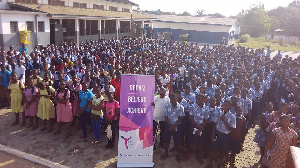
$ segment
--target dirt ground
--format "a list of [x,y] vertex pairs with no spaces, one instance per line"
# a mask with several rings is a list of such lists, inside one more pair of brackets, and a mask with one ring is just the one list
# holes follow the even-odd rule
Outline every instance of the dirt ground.
[[[0,137],[0,144],[31,154],[44,158],[53,162],[68,166],[73,168],[92,167],[97,167],[101,168],[108,167],[116,167],[117,159],[117,141],[114,149],[104,149],[107,142],[106,137],[102,136],[100,144],[94,145],[90,143],[93,139],[93,133],[88,133],[88,142],[86,143],[79,138],[81,135],[81,130],[76,130],[75,126],[72,129],[72,136],[68,139],[63,138],[66,132],[67,127],[63,125],[63,130],[61,134],[56,136],[39,130],[42,126],[42,122],[40,120],[39,129],[37,130],[25,129],[24,127],[16,126],[11,127],[10,125],[14,120],[14,114],[8,109],[0,110],[0,131],[2,135]],[[257,127],[249,130],[244,146],[245,150],[237,156],[236,167],[241,168],[258,167],[259,153],[259,149],[253,140]],[[204,165],[199,165],[196,159],[196,153],[193,154],[193,158],[188,161],[181,162],[179,165],[175,159],[175,152],[171,153],[168,159],[164,160],[160,160],[160,155],[165,151],[161,148],[157,148],[154,152],[154,161],[155,167],[164,168],[184,167],[185,168],[204,167],[209,163],[207,158]],[[24,164],[30,167],[37,167],[37,165],[29,165],[33,163],[29,162]],[[0,160],[0,164],[7,161],[7,160]],[[55,124],[54,129],[57,129],[57,124]],[[13,167],[19,167],[18,165]],[[29,122],[27,118],[27,123]]]

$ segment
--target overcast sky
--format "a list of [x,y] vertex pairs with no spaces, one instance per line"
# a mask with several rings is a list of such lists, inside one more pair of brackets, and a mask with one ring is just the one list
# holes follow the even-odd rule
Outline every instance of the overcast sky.
[[264,4],[266,9],[269,10],[276,8],[279,6],[285,7],[294,0],[237,0],[130,0],[133,2],[139,4],[140,10],[155,10],[159,9],[165,12],[172,12],[181,13],[187,11],[192,14],[196,14],[196,10],[200,9],[204,9],[206,14],[211,14],[218,13],[222,14],[226,16],[230,16],[237,15],[240,11],[248,9],[254,4],[258,4],[260,2]]

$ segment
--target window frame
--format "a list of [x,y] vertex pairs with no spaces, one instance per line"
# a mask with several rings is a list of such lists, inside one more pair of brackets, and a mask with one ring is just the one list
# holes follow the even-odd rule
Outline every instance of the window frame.
[[[45,22],[43,21],[38,21],[38,32],[45,32]],[[42,28],[41,26],[42,24]]]
[[[18,21],[10,21],[10,30],[11,34],[14,33],[18,33],[19,30],[18,25]],[[15,31],[12,31],[12,25],[15,24]]]

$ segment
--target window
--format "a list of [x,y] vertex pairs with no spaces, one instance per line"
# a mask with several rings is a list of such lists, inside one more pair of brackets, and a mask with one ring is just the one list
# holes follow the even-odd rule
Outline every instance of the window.
[[48,0],[48,5],[59,6],[65,6],[65,1],[57,0]]
[[11,33],[17,33],[18,31],[18,22],[15,21],[11,21],[10,23],[10,27]]
[[87,4],[85,3],[74,2],[73,5],[73,7],[78,8],[87,8]]
[[38,24],[38,32],[45,32],[44,26],[44,22],[43,21],[39,21]]
[[104,9],[104,5],[99,5],[93,4],[93,9],[105,10]]
[[62,19],[63,31],[63,37],[75,36],[75,19]]
[[104,20],[101,20],[101,34],[105,34],[104,25]]
[[106,20],[105,23],[105,34],[112,34],[116,32],[116,20]]
[[130,21],[120,21],[120,33],[126,33],[130,32]]
[[80,35],[83,36],[85,35],[85,20],[79,20],[79,27]]
[[91,21],[90,20],[86,20],[86,35],[91,35]]
[[97,35],[98,33],[98,20],[87,20],[86,23],[86,35]]
[[118,8],[117,7],[109,6],[109,10],[112,11],[118,11]]
[[33,22],[29,21],[31,22],[26,22],[27,30],[27,31],[31,31],[34,32],[34,27]]
[[24,3],[34,4],[38,4],[38,0],[15,0],[15,2]]
[[126,8],[122,8],[122,12],[125,12],[130,13],[130,10]]

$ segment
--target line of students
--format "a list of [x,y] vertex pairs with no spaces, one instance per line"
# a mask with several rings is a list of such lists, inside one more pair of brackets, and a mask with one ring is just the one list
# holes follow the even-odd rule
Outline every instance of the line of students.
[[[108,143],[106,148],[113,148],[116,134],[117,121],[119,114],[119,102],[114,99],[114,94],[110,92],[102,92],[100,87],[96,84],[93,85],[92,91],[87,88],[87,83],[83,82],[79,84],[75,82],[67,86],[66,84],[62,79],[59,83],[59,87],[56,91],[49,83],[52,83],[46,80],[48,75],[46,73],[44,80],[42,79],[34,78],[34,75],[26,80],[26,88],[23,82],[17,80],[17,74],[12,72],[8,88],[11,92],[10,96],[12,104],[11,103],[12,112],[15,112],[15,120],[12,124],[12,126],[20,124],[19,118],[22,113],[22,120],[21,127],[25,126],[34,130],[38,128],[39,119],[43,120],[43,126],[39,131],[46,131],[50,134],[53,130],[53,125],[56,121],[58,124],[58,128],[52,135],[59,135],[62,131],[62,123],[67,123],[68,130],[64,137],[65,139],[69,138],[72,134],[71,130],[72,124],[79,116],[80,126],[83,134],[81,137],[85,143],[87,140],[87,122],[91,122],[94,133],[93,144],[98,144],[100,140],[101,131],[103,123],[103,120],[105,120],[106,125],[110,125],[108,131],[111,131],[112,137],[108,137]],[[30,121],[28,125],[26,125],[26,118],[29,117]],[[72,90],[73,87],[76,90]]]
[[[242,106],[235,106],[235,113],[231,112],[232,107],[232,103],[228,101],[223,102],[223,107],[217,106],[215,97],[212,97],[205,103],[205,95],[201,94],[194,94],[181,92],[180,90],[170,94],[169,97],[164,95],[166,90],[162,87],[159,92],[160,94],[155,97],[154,107],[164,106],[162,115],[165,117],[164,125],[160,125],[161,133],[161,146],[164,146],[166,152],[161,157],[161,159],[166,159],[169,155],[169,147],[171,136],[173,136],[175,148],[177,153],[176,156],[177,161],[188,160],[192,157],[192,150],[196,150],[198,162],[201,164],[205,163],[202,159],[202,151],[204,151],[204,158],[207,158],[210,153],[210,167],[213,167],[213,163],[216,151],[220,152],[220,157],[219,166],[224,165],[225,152],[231,151],[230,160],[231,165],[234,166],[235,158],[236,154],[240,152],[246,136],[247,128],[246,119],[242,114]],[[162,105],[161,102],[165,99],[168,102]],[[189,98],[183,98],[186,93]],[[189,86],[184,88],[189,90]],[[154,134],[156,134],[156,130],[154,130]],[[196,144],[196,149],[193,148]],[[161,104],[157,104],[158,101]]]

